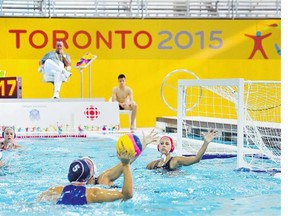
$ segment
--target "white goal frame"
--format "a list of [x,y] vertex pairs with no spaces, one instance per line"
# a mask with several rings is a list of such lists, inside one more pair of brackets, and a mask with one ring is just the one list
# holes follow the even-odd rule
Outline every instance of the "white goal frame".
[[183,116],[185,116],[186,109],[183,105],[185,90],[185,86],[195,86],[201,88],[207,88],[210,86],[236,86],[238,90],[236,97],[234,97],[236,101],[232,101],[235,103],[235,109],[237,113],[237,144],[240,143],[240,145],[237,145],[237,168],[244,167],[245,162],[243,159],[244,155],[243,151],[244,135],[244,123],[245,119],[244,112],[244,79],[240,78],[241,79],[209,79],[187,80],[178,80],[178,87],[177,110],[177,144],[176,151],[177,155],[182,155],[183,149],[182,135],[183,127]]

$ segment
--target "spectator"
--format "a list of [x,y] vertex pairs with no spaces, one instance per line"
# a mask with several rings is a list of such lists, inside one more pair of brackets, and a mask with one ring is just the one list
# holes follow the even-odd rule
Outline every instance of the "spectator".
[[54,93],[52,98],[57,99],[61,98],[60,97],[60,93],[62,82],[67,82],[68,78],[73,74],[67,71],[71,69],[71,61],[70,56],[66,53],[64,53],[64,45],[62,41],[57,41],[56,44],[56,50],[54,51],[49,52],[40,60],[39,64],[40,66],[39,71],[44,73],[44,81],[47,82],[52,82],[54,85]]
[[135,123],[137,110],[137,105],[133,98],[133,92],[131,88],[127,86],[126,85],[126,78],[124,74],[120,74],[118,77],[119,86],[113,88],[112,93],[112,102],[118,102],[119,104],[119,109],[122,110],[130,110],[132,111],[130,127],[131,132],[134,132],[136,129]]

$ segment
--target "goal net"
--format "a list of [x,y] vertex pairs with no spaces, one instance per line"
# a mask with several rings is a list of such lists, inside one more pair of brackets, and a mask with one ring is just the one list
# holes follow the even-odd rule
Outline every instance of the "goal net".
[[178,80],[178,87],[177,114],[177,154],[195,154],[203,142],[202,134],[213,128],[218,129],[218,136],[208,147],[205,155],[213,155],[213,157],[226,157],[237,156],[237,168],[245,168],[257,171],[280,170],[281,156],[281,135],[280,120],[281,98],[281,83],[277,81],[245,81],[242,79],[199,79],[195,80]]

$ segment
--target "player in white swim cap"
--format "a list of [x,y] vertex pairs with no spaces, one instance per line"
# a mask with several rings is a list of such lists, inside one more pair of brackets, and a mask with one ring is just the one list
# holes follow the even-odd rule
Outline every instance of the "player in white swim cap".
[[18,148],[21,147],[17,144],[16,144],[15,140],[16,136],[14,129],[11,127],[7,127],[3,130],[2,135],[2,136],[4,139],[0,144],[0,151],[4,151],[5,150]]

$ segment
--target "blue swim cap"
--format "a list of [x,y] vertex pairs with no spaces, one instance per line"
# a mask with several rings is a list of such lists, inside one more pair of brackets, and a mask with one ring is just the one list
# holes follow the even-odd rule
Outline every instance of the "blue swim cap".
[[70,165],[68,175],[68,180],[71,182],[87,182],[87,181],[90,177],[90,169],[86,161],[82,159],[78,160],[74,160]]
[[[91,172],[91,168],[92,168],[89,163],[90,162],[93,167],[94,171],[94,175],[97,171],[97,167],[91,158],[87,156],[85,156],[79,159],[82,160],[82,159],[86,161],[90,169]],[[88,159],[89,162],[87,162]]]

